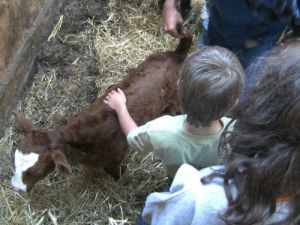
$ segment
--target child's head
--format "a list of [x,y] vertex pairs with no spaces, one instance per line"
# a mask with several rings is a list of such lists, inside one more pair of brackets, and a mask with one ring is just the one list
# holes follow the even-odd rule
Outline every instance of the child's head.
[[232,52],[221,47],[204,47],[189,56],[184,63],[182,69],[181,77],[179,81],[179,93],[183,112],[187,114],[187,122],[197,127],[200,125],[205,126],[209,126],[212,121],[220,119],[233,108],[242,90],[244,82],[244,71],[238,59]]
[[251,89],[248,96],[240,102],[234,110],[236,121],[233,131],[223,134],[221,144],[222,149],[230,158],[224,177],[226,179],[233,179],[237,184],[238,193],[237,200],[232,202],[232,206],[226,213],[225,220],[233,222],[236,224],[243,223],[248,224],[250,220],[255,224],[264,220],[270,216],[275,210],[276,199],[282,197],[286,197],[290,198],[290,214],[286,221],[279,224],[294,224],[293,222],[300,218],[300,132],[300,49],[294,46],[284,49],[279,49],[275,51],[272,57],[267,61],[261,77],[257,84]]

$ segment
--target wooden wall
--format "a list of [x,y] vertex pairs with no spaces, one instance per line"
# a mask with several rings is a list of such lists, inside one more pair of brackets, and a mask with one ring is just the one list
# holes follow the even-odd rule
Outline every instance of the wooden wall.
[[31,76],[34,72],[35,68],[35,57],[39,44],[47,38],[54,26],[54,22],[57,17],[59,10],[67,0],[0,0],[0,86],[0,139],[3,134],[4,129],[11,115],[12,110],[16,107],[17,101]]

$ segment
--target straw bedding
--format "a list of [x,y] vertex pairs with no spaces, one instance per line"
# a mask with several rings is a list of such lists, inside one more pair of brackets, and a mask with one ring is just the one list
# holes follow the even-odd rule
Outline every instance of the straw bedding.
[[[72,0],[62,9],[51,34],[46,42],[41,45],[37,56],[38,64],[37,72],[19,102],[17,110],[33,121],[33,123],[46,128],[54,129],[63,125],[69,117],[91,103],[104,92],[107,87],[123,78],[129,69],[135,67],[149,55],[154,52],[172,50],[178,44],[176,40],[163,32],[161,16],[158,9],[157,1],[139,0],[124,1],[120,0]],[[55,172],[39,183],[28,193],[17,193],[11,190],[9,185],[13,170],[12,150],[23,136],[12,118],[10,125],[6,130],[5,135],[0,141],[1,160],[0,169],[0,224],[65,224],[134,224],[136,216],[140,213],[147,195],[154,191],[159,191],[166,187],[166,175],[159,160],[152,155],[140,155],[131,151],[124,162],[128,169],[119,181],[115,181],[108,175],[101,171],[96,174],[81,167],[73,168],[72,174],[66,177]],[[202,2],[193,2],[194,10],[186,25],[187,29],[196,37],[200,25],[194,15],[199,15],[199,10]]]

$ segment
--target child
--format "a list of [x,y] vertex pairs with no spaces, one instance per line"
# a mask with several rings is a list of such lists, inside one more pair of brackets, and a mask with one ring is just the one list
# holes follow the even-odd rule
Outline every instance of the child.
[[129,114],[126,105],[126,98],[121,89],[115,90],[109,93],[104,101],[108,106],[116,111],[123,131],[127,138],[129,144],[133,149],[145,152],[153,152],[159,156],[162,160],[168,176],[172,179],[180,165],[187,163],[199,169],[220,163],[220,159],[217,154],[217,148],[220,136],[225,126],[229,123],[230,119],[224,117],[234,106],[239,96],[243,86],[243,82],[244,72],[239,62],[232,52],[220,47],[206,47],[188,57],[183,64],[181,77],[179,81],[179,94],[184,115],[174,116],[163,116],[138,127]]
[[265,225],[297,225],[300,221],[300,133],[300,61],[299,48],[294,46],[277,53],[276,57],[269,59],[259,82],[251,90],[248,96],[234,108],[234,115],[237,119],[233,131],[228,133],[224,132],[221,141],[221,150],[228,155],[229,161],[228,165],[209,168],[198,171],[188,165],[184,165],[178,170],[169,192],[151,194],[147,199],[143,214],[144,219],[154,225],[162,224],[177,225],[214,225],[239,224],[252,225],[256,224]]

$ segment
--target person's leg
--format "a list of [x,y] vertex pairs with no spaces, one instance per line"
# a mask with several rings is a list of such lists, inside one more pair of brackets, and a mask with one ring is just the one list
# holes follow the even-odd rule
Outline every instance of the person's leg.
[[180,3],[180,12],[183,18],[187,18],[187,17],[191,10],[191,0],[181,0]]
[[198,48],[200,48],[206,45],[207,45],[208,41],[207,40],[207,32],[209,21],[209,13],[206,4],[202,8],[200,16],[200,20],[202,20],[202,30],[198,38],[197,43]]
[[250,88],[254,85],[255,85],[261,74],[263,67],[265,59],[265,56],[271,51],[267,51],[263,53],[258,57],[254,59],[253,58],[253,63],[246,68],[245,73],[245,82],[244,87],[240,96],[241,101],[243,99],[244,99],[249,92]]
[[241,95],[241,99],[242,99],[246,96],[249,91],[250,88],[256,83],[260,76],[264,65],[265,59],[270,54],[272,49],[277,43],[279,39],[282,34],[280,33],[275,33],[272,35],[262,43],[256,47],[242,50],[240,50],[237,54],[238,57],[245,70],[246,74],[245,81],[245,85],[243,91]]
[[207,41],[206,37],[207,33],[205,29],[203,29],[198,38],[197,43],[198,48],[201,48],[205,46],[206,44],[207,46]]

